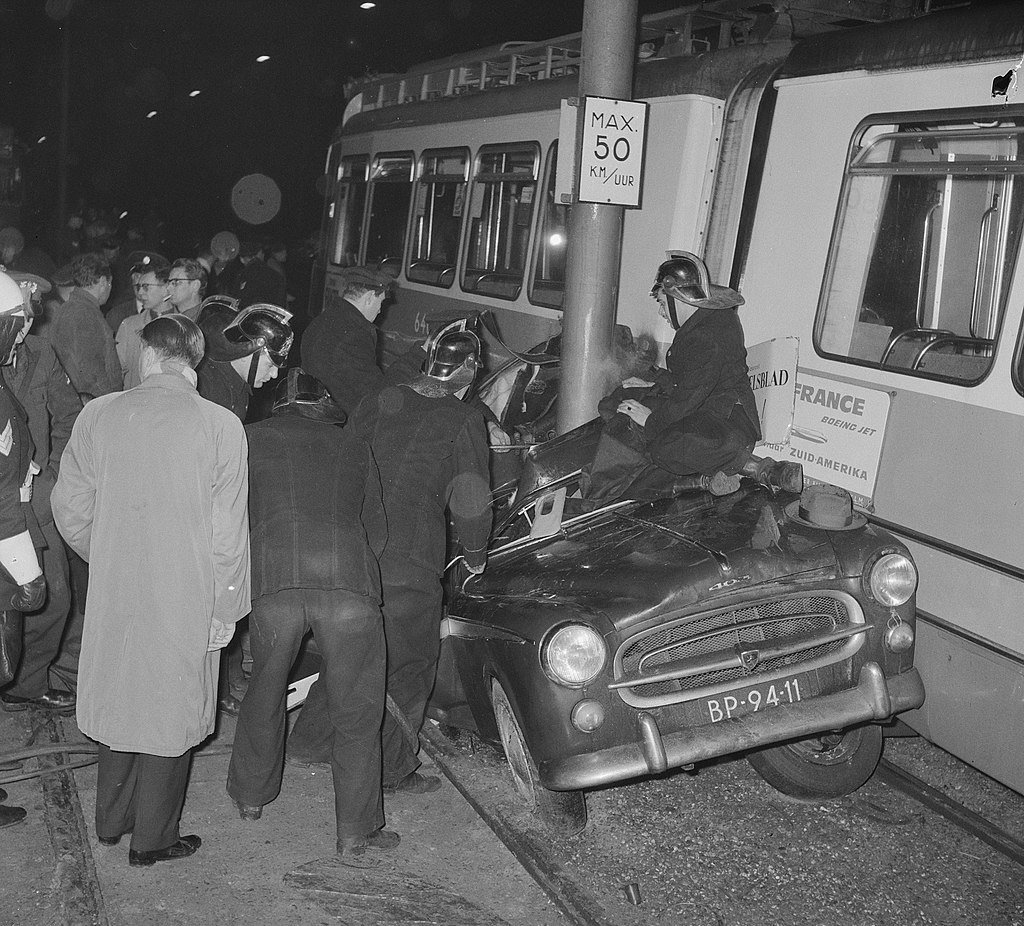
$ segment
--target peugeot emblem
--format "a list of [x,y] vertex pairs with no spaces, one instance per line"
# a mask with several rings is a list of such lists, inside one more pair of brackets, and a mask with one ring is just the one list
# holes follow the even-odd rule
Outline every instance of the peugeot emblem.
[[739,654],[742,665],[744,669],[748,674],[754,671],[760,662],[760,653],[756,650],[744,650]]

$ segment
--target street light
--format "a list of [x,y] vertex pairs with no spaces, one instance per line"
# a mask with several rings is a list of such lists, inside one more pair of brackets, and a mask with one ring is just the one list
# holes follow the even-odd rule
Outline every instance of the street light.
[[376,3],[368,1],[360,4],[360,8],[364,10],[368,10],[376,8]]
[[146,116],[147,119],[151,119],[157,115],[157,111],[153,109],[153,111],[148,112]]
[[47,140],[47,135],[43,135],[38,138],[36,145],[41,144]]
[[256,58],[257,63],[263,63],[270,60],[270,55],[261,55]]
[[188,97],[193,98],[197,97],[201,94],[201,90],[196,89],[189,92]]

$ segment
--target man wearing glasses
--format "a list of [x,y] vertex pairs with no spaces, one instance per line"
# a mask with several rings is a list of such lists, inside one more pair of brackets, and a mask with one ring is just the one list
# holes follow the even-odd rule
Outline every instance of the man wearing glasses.
[[169,270],[170,262],[163,256],[155,252],[137,250],[132,252],[128,257],[129,272],[127,290],[123,285],[117,289],[117,294],[105,308],[106,321],[115,337],[122,321],[143,311],[136,286],[145,272],[149,270]]
[[198,260],[187,258],[180,258],[172,264],[168,278],[169,301],[175,312],[186,315],[193,321],[197,320],[207,285],[207,272]]
[[168,269],[164,267],[151,267],[142,272],[134,286],[141,308],[138,313],[125,319],[118,328],[116,339],[117,354],[120,360],[125,389],[130,389],[140,384],[141,380],[139,366],[142,350],[140,332],[149,322],[160,316],[175,311],[169,300]]

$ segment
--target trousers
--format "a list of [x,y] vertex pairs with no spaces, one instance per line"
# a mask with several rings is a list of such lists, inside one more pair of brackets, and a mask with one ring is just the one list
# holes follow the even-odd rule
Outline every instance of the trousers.
[[[389,568],[386,562],[382,564],[384,630],[387,642],[387,692],[402,711],[414,731],[420,731],[434,684],[439,656],[443,595],[439,578],[431,572],[413,567]],[[328,728],[324,721],[326,693],[318,682],[312,686],[292,733],[294,748],[292,755],[304,761],[326,761],[330,743],[322,732]],[[410,743],[402,729],[389,712],[384,712],[381,738],[384,788],[395,785],[419,767],[418,744]]]
[[180,838],[179,823],[185,796],[191,759],[191,749],[179,757],[166,757],[147,754],[115,751],[100,743],[98,761],[96,807],[96,831],[98,836],[115,837],[132,832],[130,849],[138,851],[156,851],[173,845]]
[[338,838],[367,835],[384,825],[381,780],[380,728],[384,709],[385,644],[380,609],[371,598],[343,590],[289,589],[255,599],[250,617],[253,670],[237,723],[227,782],[228,795],[240,803],[263,806],[275,799],[280,792],[284,760],[288,676],[306,632],[311,630],[324,662],[318,684],[324,699],[317,734],[332,768]]
[[47,596],[44,608],[27,616],[24,625],[21,660],[7,692],[20,697],[36,698],[42,695],[51,687],[50,668],[57,659],[68,618],[71,602],[68,561],[62,541],[54,523],[50,522],[40,527],[48,546],[41,551],[41,564],[47,583]]

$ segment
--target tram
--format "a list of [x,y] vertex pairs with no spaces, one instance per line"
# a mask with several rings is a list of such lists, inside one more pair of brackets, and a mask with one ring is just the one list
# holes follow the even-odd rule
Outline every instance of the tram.
[[[800,460],[808,477],[847,487],[865,514],[906,541],[921,572],[916,660],[928,694],[923,708],[902,716],[920,734],[1018,792],[1024,792],[1024,465],[1024,261],[1019,260],[1024,219],[1024,6],[1011,3],[964,8],[786,42],[729,46],[712,38],[700,52],[667,50],[637,64],[634,97],[650,104],[641,208],[625,212],[616,321],[667,345],[672,332],[654,316],[647,296],[654,267],[672,249],[700,253],[716,278],[743,292],[742,319],[749,346],[787,339],[798,346],[792,418],[784,439],[765,448],[773,456]],[[558,194],[559,127],[565,102],[578,94],[579,36],[530,45],[512,44],[428,65],[367,85],[349,103],[328,155],[324,302],[339,298],[338,270],[354,262],[388,265],[401,277],[400,298],[385,320],[395,347],[425,335],[431,319],[491,308],[507,344],[526,350],[560,329],[569,205]]]

